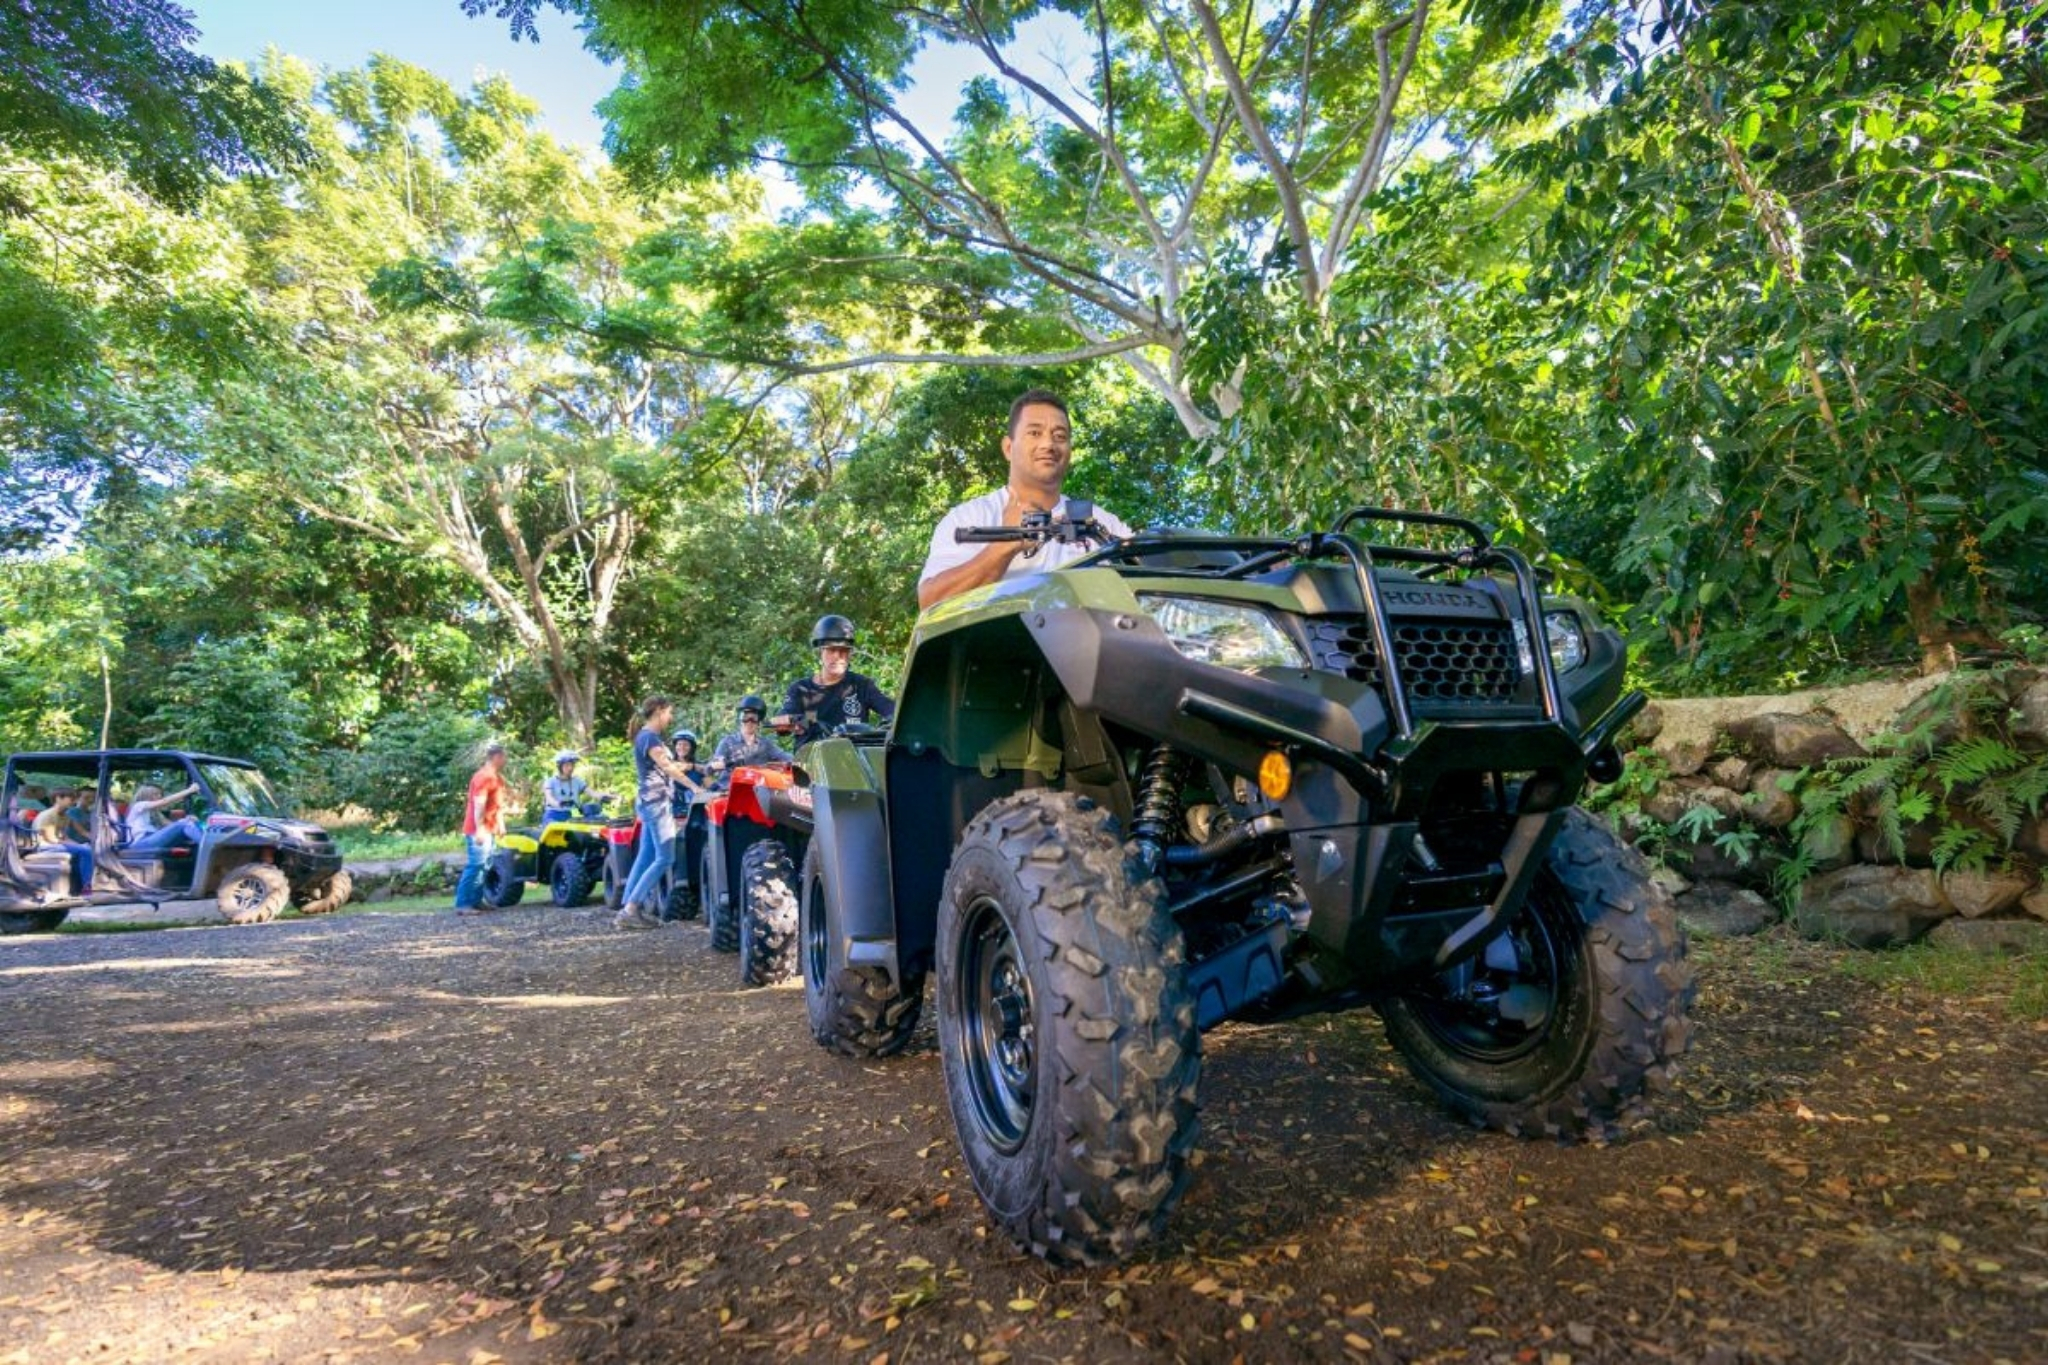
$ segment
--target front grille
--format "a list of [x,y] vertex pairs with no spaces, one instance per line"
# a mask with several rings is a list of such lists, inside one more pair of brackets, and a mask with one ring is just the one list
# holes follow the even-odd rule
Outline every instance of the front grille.
[[[1393,625],[1395,647],[1408,697],[1418,702],[1497,704],[1513,702],[1519,683],[1516,646],[1510,622],[1430,622],[1396,620]],[[1311,618],[1307,622],[1314,666],[1383,690],[1385,681],[1369,624],[1363,616]]]

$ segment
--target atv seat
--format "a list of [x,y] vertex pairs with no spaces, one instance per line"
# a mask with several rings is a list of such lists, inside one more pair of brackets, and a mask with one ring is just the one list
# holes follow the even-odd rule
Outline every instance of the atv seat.
[[64,850],[44,848],[18,855],[24,890],[32,890],[59,897],[83,894],[74,884],[75,878],[73,856]]

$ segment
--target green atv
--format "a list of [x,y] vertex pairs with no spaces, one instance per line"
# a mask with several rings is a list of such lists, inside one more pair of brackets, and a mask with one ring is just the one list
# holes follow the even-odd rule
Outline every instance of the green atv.
[[482,891],[483,901],[495,908],[508,908],[522,901],[528,882],[546,879],[554,906],[573,909],[587,903],[594,888],[603,885],[609,845],[604,832],[617,821],[608,820],[603,809],[612,797],[601,795],[579,804],[573,816],[551,819],[540,827],[510,831],[500,838],[493,859],[485,868]]
[[[1087,505],[1069,502],[1062,518],[961,533],[963,539],[1094,540],[1103,548],[1061,569],[1006,581],[936,606],[919,620],[887,743],[824,739],[799,756],[812,830],[798,874],[799,948],[810,1027],[822,1045],[855,1058],[894,1055],[911,1040],[931,973],[945,1086],[969,1173],[994,1218],[1021,1246],[1056,1262],[1103,1263],[1157,1236],[1184,1193],[1196,1138],[1202,1031],[1235,1017],[1267,1020],[1371,1005],[1414,1073],[1459,1114],[1509,1132],[1565,1138],[1605,1135],[1668,1079],[1689,1038],[1693,979],[1671,902],[1630,847],[1574,805],[1588,784],[1621,775],[1615,737],[1645,699],[1623,689],[1624,642],[1578,601],[1545,597],[1529,562],[1466,519],[1359,508],[1327,530],[1287,538],[1154,532],[1106,545]],[[1403,544],[1364,543],[1349,532],[1364,523],[1399,534]]]

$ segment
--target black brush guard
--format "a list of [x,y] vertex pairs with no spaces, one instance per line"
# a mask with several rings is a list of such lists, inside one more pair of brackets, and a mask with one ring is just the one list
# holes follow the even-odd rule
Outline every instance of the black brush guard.
[[[1369,804],[1372,817],[1343,851],[1357,895],[1356,912],[1309,932],[1372,977],[1440,970],[1478,950],[1522,904],[1564,815],[1592,773],[1611,777],[1613,740],[1647,699],[1630,691],[1578,733],[1568,724],[1544,624],[1539,575],[1520,552],[1494,544],[1478,523],[1448,514],[1362,507],[1345,512],[1332,529],[1286,538],[1154,533],[1135,536],[1071,566],[1141,569],[1156,556],[1230,555],[1231,562],[1171,569],[1177,577],[1241,580],[1291,561],[1340,558],[1351,564],[1368,629],[1380,659],[1389,733],[1377,753],[1356,753],[1244,706],[1188,688],[1180,695],[1179,712],[1324,766],[1349,783]],[[1432,719],[1417,724],[1390,616],[1374,570],[1384,562],[1511,577],[1517,644],[1528,651],[1538,715],[1528,719]],[[1470,868],[1433,872],[1416,853],[1421,816],[1440,775],[1474,766],[1452,756],[1483,751],[1488,770],[1536,774],[1522,786],[1496,866],[1476,875]],[[1456,550],[1362,543],[1347,531],[1363,521],[1456,530],[1469,542]],[[1210,979],[1237,976],[1236,963],[1201,963],[1192,968]],[[1297,869],[1311,848],[1329,849],[1322,835],[1296,842]],[[1246,943],[1241,952],[1268,952]]]

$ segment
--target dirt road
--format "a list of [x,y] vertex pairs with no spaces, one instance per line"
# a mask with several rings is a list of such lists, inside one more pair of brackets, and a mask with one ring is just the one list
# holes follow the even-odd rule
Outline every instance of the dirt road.
[[745,992],[697,925],[621,936],[591,916],[540,909],[482,918],[395,916],[0,942],[0,1361],[652,1361],[731,1357],[903,1362],[975,1360],[1975,1361],[2048,1360],[2048,1029],[1976,1003],[1906,999],[1840,977],[1817,949],[1779,943],[1721,948],[1704,957],[1697,1046],[1683,1087],[1631,1141],[1573,1149],[1476,1133],[1446,1117],[1400,1067],[1368,1014],[1209,1035],[1200,1169],[1166,1245],[1114,1271],[1051,1272],[990,1233],[959,1167],[929,1029],[905,1059],[863,1065],[827,1056],[808,1039],[796,990]]

